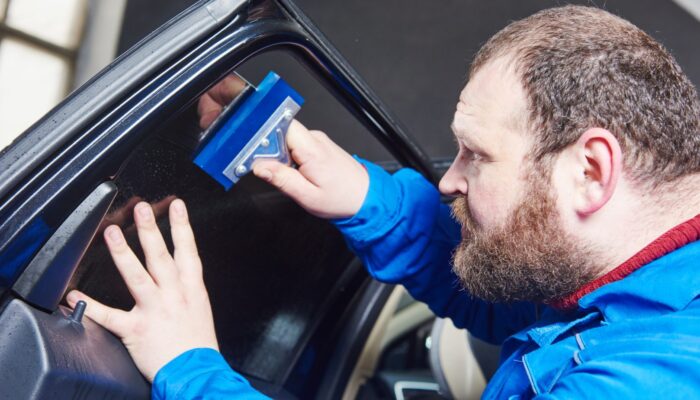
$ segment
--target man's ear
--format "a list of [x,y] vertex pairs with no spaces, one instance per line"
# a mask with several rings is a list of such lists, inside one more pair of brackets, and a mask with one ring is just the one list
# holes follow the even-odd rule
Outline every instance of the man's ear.
[[605,129],[599,128],[592,128],[585,131],[575,144],[574,151],[576,155],[576,166],[579,175],[576,183],[577,189],[575,205],[576,211],[579,215],[585,216],[593,214],[605,205],[611,198],[616,188],[619,177],[622,171],[622,152],[618,141],[612,133]]

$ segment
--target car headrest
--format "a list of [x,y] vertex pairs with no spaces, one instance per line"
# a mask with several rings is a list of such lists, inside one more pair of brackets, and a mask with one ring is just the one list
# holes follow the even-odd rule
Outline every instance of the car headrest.
[[489,379],[497,368],[500,347],[492,345],[471,336],[466,330],[456,328],[450,319],[436,318],[431,334],[430,363],[431,369],[440,387],[441,394],[449,398],[463,400],[479,399]]

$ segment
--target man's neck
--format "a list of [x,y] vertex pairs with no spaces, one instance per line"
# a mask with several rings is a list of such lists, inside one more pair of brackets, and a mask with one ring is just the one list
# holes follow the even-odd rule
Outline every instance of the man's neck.
[[550,306],[563,311],[574,309],[578,306],[581,298],[608,284],[625,278],[640,268],[672,252],[700,239],[700,213],[694,217],[675,226],[661,235],[621,264],[590,282],[585,284],[572,293],[549,302]]
[[674,227],[700,214],[700,180],[696,175],[685,179],[680,179],[662,187],[641,189],[637,187],[632,187],[621,182],[618,198],[613,198],[600,215],[595,216],[596,220],[586,221],[592,223],[585,231],[588,241],[592,244],[592,248],[598,249],[601,257],[601,276],[612,270],[633,256],[649,244]]

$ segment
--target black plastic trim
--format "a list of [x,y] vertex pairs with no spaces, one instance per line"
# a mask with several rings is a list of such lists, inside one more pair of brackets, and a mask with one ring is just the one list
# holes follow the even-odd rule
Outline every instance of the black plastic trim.
[[354,307],[352,313],[343,325],[346,327],[335,344],[337,350],[331,357],[326,371],[321,380],[321,384],[316,394],[315,399],[341,399],[347,383],[375,322],[392,292],[395,285],[388,285],[375,280],[370,280],[360,299]]
[[101,184],[79,205],[59,227],[35,256],[30,263],[24,270],[12,288],[17,295],[35,306],[51,311],[55,310],[66,288],[71,277],[109,208],[117,193],[117,189],[114,183],[110,181]]
[[25,399],[29,400],[50,399],[54,400],[73,399],[149,399],[150,387],[138,371],[127,351],[119,340],[87,317],[79,323],[69,319],[70,311],[62,306],[53,315],[35,309],[18,299],[10,300],[0,317],[0,393],[0,399]]

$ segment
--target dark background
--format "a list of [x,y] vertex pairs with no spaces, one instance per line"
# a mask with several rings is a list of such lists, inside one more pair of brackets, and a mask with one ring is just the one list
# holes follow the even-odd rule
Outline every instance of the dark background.
[[[561,1],[527,0],[365,0],[359,1],[337,0],[296,0],[300,6],[425,148],[432,157],[451,157],[455,151],[449,127],[459,92],[466,82],[466,72],[473,55],[488,38],[511,21],[525,17],[541,9],[564,4],[597,5],[629,20],[650,34],[669,48],[696,86],[700,83],[700,52],[696,50],[700,35],[700,22],[671,1],[651,0]],[[328,98],[321,86],[311,84],[305,72],[280,56],[266,56],[241,71],[255,84],[269,68],[277,71],[300,91],[307,101],[299,117],[307,126],[325,131],[349,150],[372,159],[389,158],[374,141],[368,140],[363,128]],[[128,0],[118,51],[123,51],[193,2],[189,0]]]

